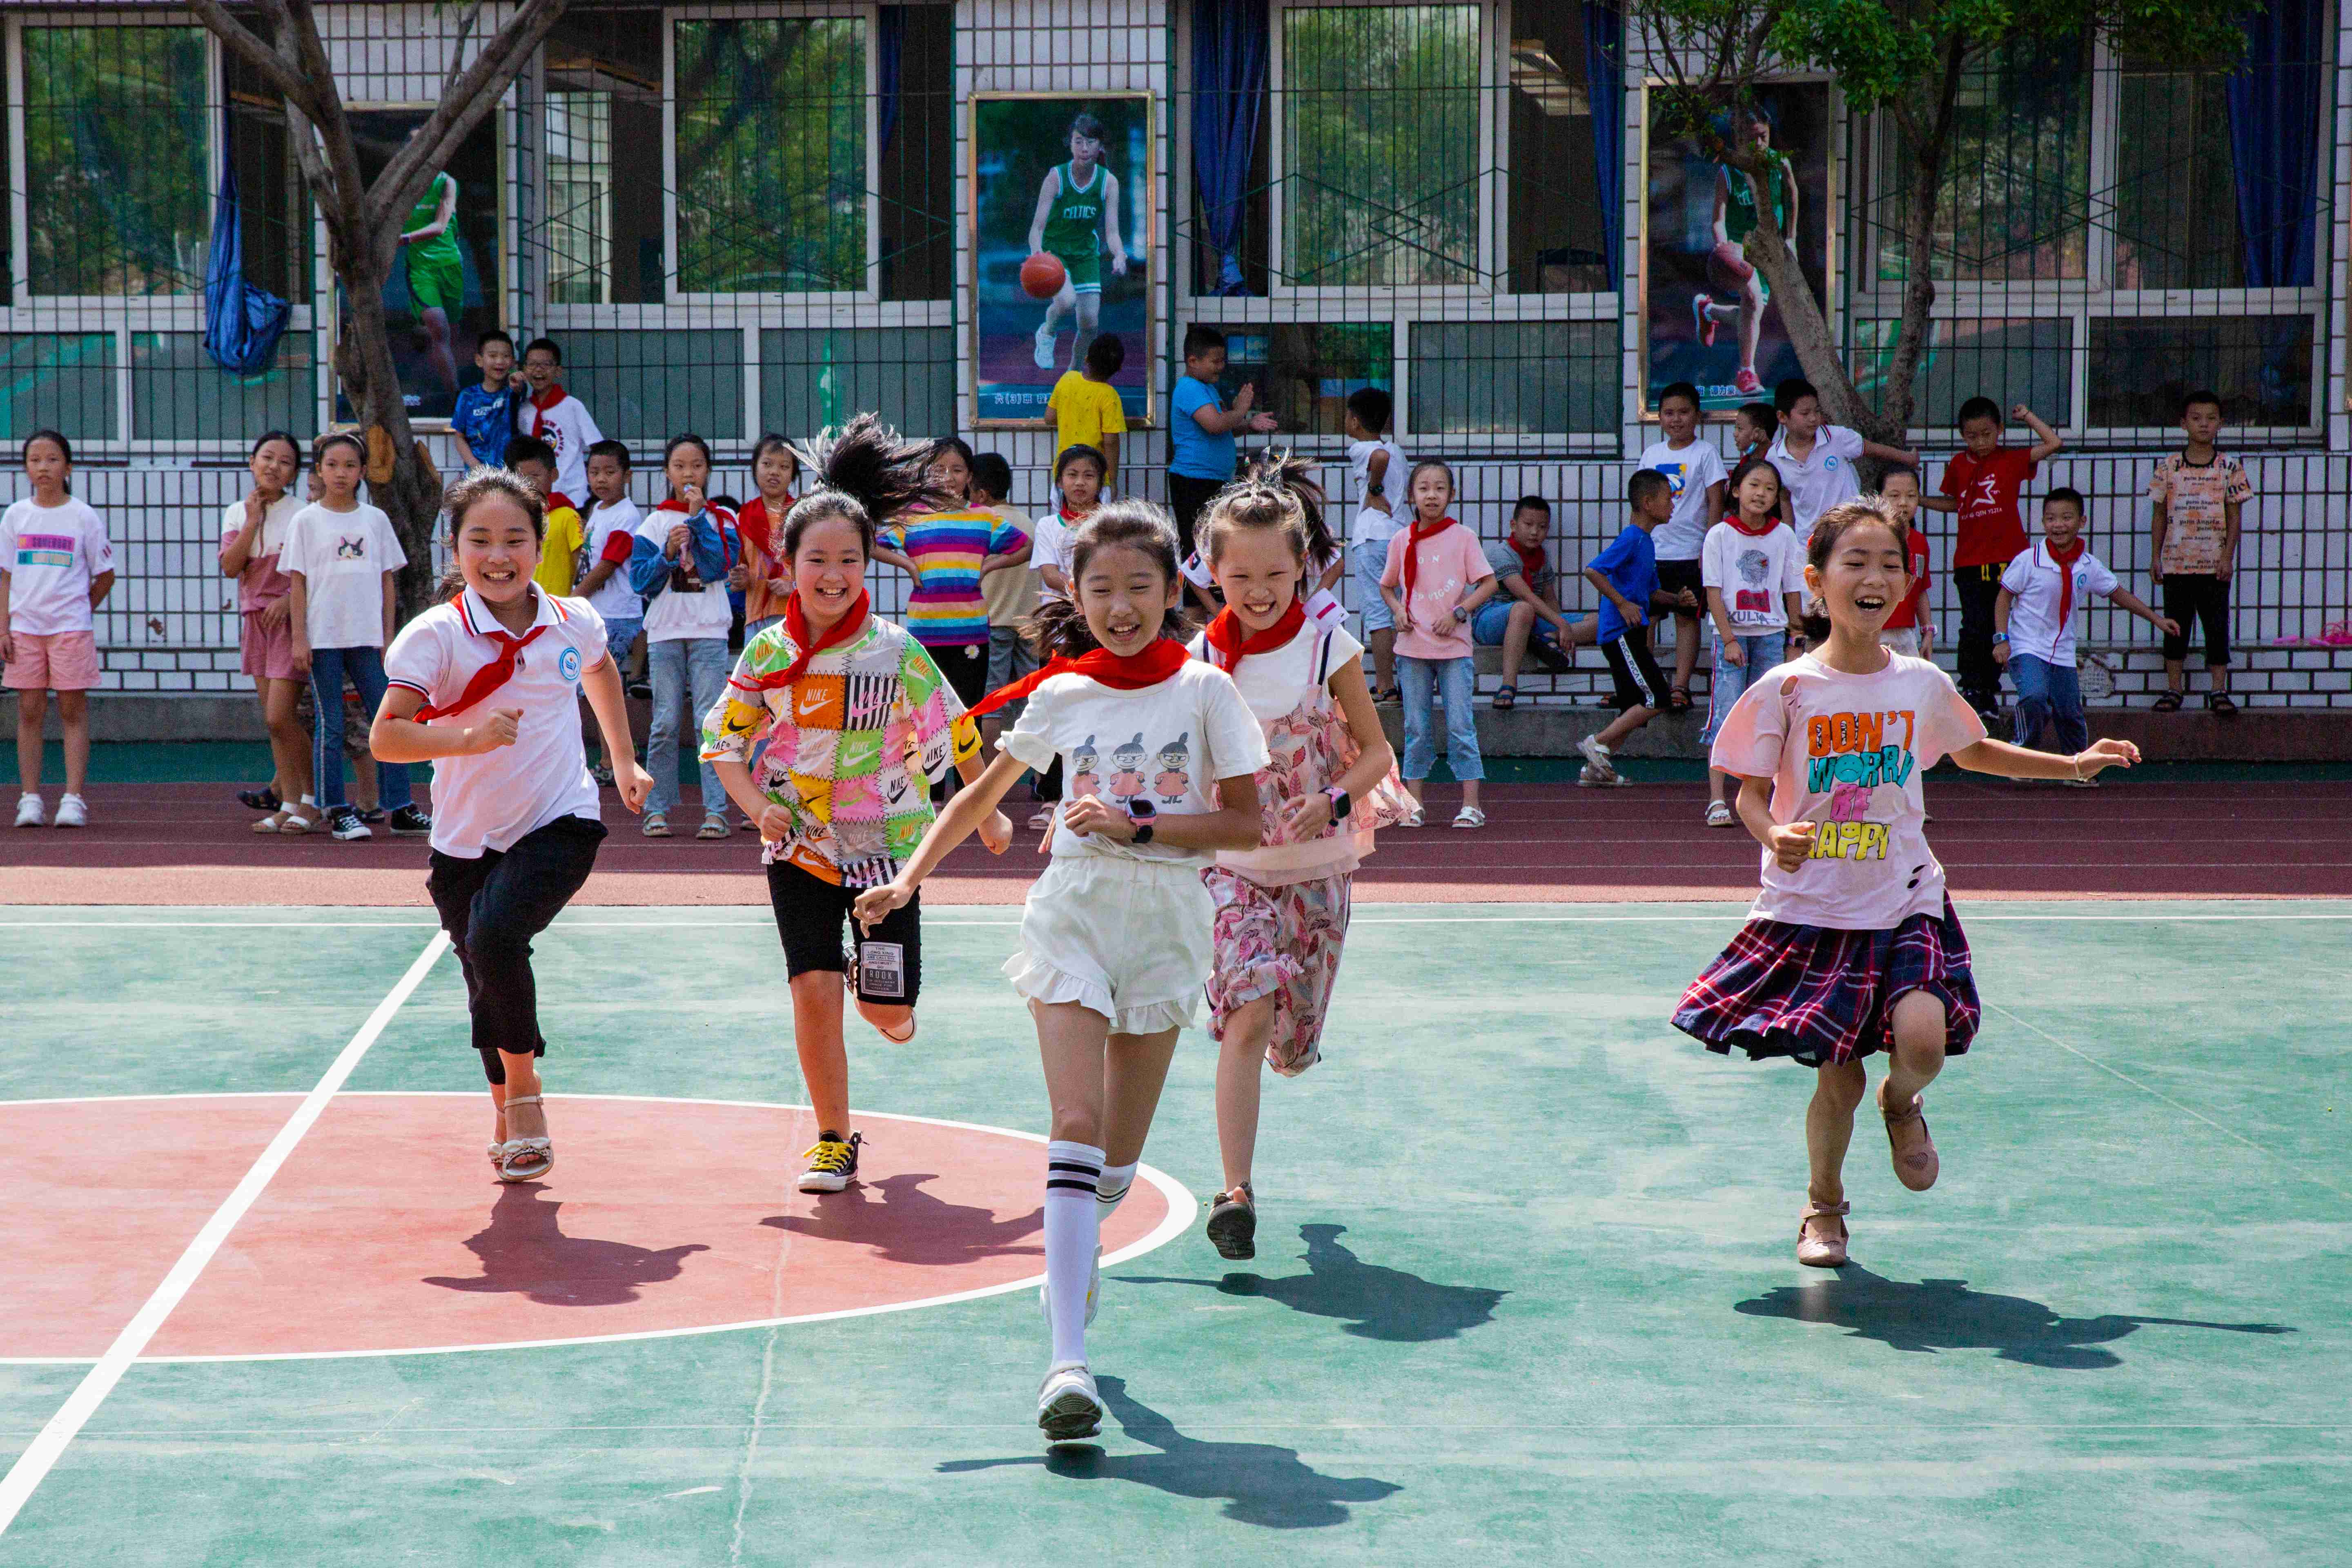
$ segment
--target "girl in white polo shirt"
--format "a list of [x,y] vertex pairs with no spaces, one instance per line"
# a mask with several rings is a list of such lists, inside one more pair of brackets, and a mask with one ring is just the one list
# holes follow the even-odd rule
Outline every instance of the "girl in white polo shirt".
[[595,713],[624,803],[638,810],[652,783],[634,761],[622,688],[600,618],[584,600],[556,598],[533,585],[544,530],[543,505],[534,489],[508,471],[478,468],[446,492],[453,573],[437,604],[404,627],[386,658],[389,690],[372,729],[371,748],[382,762],[436,762],[429,890],[467,982],[473,1040],[489,1082],[496,1130],[489,1152],[502,1182],[537,1181],[553,1166],[536,1058],[546,1051],[538,1026],[530,945],[585,882],[604,832],[576,714],[583,691]]

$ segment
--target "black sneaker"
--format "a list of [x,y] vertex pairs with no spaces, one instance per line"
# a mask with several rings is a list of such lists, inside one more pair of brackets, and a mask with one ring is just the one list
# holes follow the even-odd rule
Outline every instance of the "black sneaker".
[[625,689],[629,698],[650,700],[654,694],[650,683],[640,681],[628,684]]
[[1256,1224],[1253,1191],[1247,1184],[1218,1195],[1206,1222],[1207,1235],[1222,1258],[1230,1260],[1245,1260],[1255,1258],[1255,1232]]
[[347,805],[331,810],[326,816],[326,829],[334,839],[346,841],[367,839],[373,837],[372,830],[363,821],[359,811]]
[[817,1143],[805,1152],[812,1163],[798,1180],[798,1190],[809,1193],[834,1193],[843,1191],[856,1176],[863,1134],[853,1133],[845,1140],[838,1133],[829,1130],[821,1131]]
[[412,804],[392,813],[389,819],[390,831],[394,837],[428,837],[432,830],[432,820],[429,815]]

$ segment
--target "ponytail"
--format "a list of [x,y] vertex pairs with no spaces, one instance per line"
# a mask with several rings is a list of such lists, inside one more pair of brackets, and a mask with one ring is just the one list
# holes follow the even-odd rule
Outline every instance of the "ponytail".
[[789,563],[807,528],[829,516],[846,519],[858,530],[863,549],[871,555],[877,529],[909,510],[940,508],[950,500],[929,480],[928,463],[936,449],[933,444],[905,439],[869,413],[862,413],[840,428],[823,433],[808,450],[793,449],[803,473],[814,476],[811,489],[788,511],[781,534],[781,558]]
[[1213,564],[1234,531],[1244,529],[1280,529],[1301,563],[1336,560],[1339,551],[1328,528],[1324,515],[1325,495],[1307,461],[1293,452],[1265,452],[1254,458],[1244,477],[1217,492],[1205,510],[1201,532],[1202,555]]

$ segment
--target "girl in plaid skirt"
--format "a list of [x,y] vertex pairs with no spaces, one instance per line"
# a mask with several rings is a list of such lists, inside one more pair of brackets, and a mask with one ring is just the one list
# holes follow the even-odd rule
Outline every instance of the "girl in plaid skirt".
[[2079,778],[2139,760],[2130,742],[2103,740],[2073,758],[2025,750],[1987,738],[1981,721],[1936,665],[1882,648],[1879,632],[1908,591],[1902,531],[1883,501],[1871,496],[1830,508],[1818,519],[1807,549],[1808,639],[1815,648],[1750,682],[1714,739],[1711,765],[1740,779],[1738,816],[1761,847],[1761,889],[1740,932],[1690,985],[1672,1022],[1718,1054],[1738,1047],[1755,1059],[1788,1056],[1818,1070],[1807,1121],[1810,1185],[1796,1247],[1800,1263],[1834,1268],[1848,1258],[1842,1166],[1866,1083],[1863,1058],[1884,1050],[1889,1062],[1877,1097],[1898,1181],[1914,1192],[1933,1186],[1940,1167],[1924,1114],[1924,1090],[1950,1056],[1967,1051],[1981,1016],[1966,941],[1924,831],[1921,773],[1947,755],[1969,770],[2020,778]]

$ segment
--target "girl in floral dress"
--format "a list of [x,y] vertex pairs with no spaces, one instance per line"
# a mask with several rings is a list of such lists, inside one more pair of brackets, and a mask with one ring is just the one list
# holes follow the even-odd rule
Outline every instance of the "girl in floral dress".
[[1265,823],[1260,847],[1222,851],[1202,875],[1214,906],[1214,963],[1207,987],[1213,1033],[1220,1043],[1216,1102],[1224,1184],[1206,1223],[1209,1237],[1224,1258],[1252,1258],[1256,1220],[1251,1174],[1259,1120],[1261,1062],[1291,1078],[1315,1064],[1349,919],[1351,874],[1372,846],[1373,828],[1402,821],[1413,807],[1379,721],[1361,664],[1362,646],[1340,625],[1318,625],[1302,595],[1312,569],[1323,498],[1301,462],[1288,457],[1262,458],[1245,479],[1221,491],[1202,515],[1202,547],[1225,605],[1192,648],[1228,673],[1264,729],[1270,762],[1256,776]]

